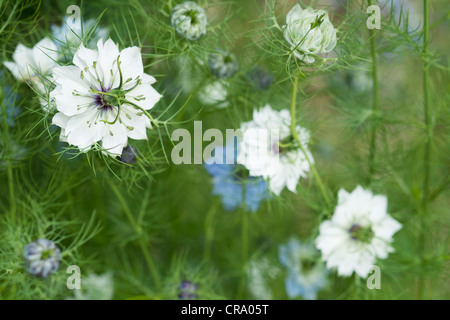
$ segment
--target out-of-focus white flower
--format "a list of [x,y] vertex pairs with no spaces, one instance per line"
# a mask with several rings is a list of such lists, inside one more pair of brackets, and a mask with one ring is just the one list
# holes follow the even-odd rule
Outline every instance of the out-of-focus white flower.
[[60,26],[54,25],[51,26],[51,31],[55,41],[56,46],[59,48],[66,46],[69,46],[73,52],[77,49],[82,42],[83,38],[88,32],[91,34],[89,43],[88,47],[94,47],[99,39],[105,40],[108,36],[108,31],[106,28],[94,27],[96,22],[93,18],[86,21],[83,20],[81,24],[72,27],[69,23],[69,17],[65,17],[63,21]]
[[92,273],[86,277],[81,279],[81,289],[77,290],[74,290],[74,298],[67,298],[70,300],[112,300],[114,293],[114,285],[113,276],[112,272],[108,272],[99,275]]
[[347,75],[351,88],[357,91],[358,92],[365,92],[371,89],[373,85],[373,81],[369,71],[368,68],[364,69],[365,66],[358,66],[353,70],[349,71],[348,75]]
[[193,90],[199,86],[202,79],[202,72],[201,67],[205,64],[202,60],[197,57],[193,58],[183,55],[181,55],[176,57],[175,61],[177,70],[177,83],[184,94],[190,94]]
[[197,40],[206,34],[207,18],[206,13],[204,9],[194,2],[190,1],[186,1],[174,7],[171,17],[171,23],[179,35],[189,40]]
[[239,67],[238,61],[236,56],[228,51],[224,50],[219,50],[216,52],[211,54],[208,61],[211,73],[220,79],[224,78],[228,78],[234,75],[237,71]]
[[263,257],[259,259],[253,260],[249,263],[248,272],[247,270],[248,280],[248,287],[249,291],[255,299],[262,300],[269,300],[273,298],[273,294],[268,282],[268,281],[276,278],[280,272],[279,268],[272,263],[269,259]]
[[156,82],[155,78],[143,72],[143,64],[139,47],[130,47],[119,52],[118,48],[110,38],[104,44],[102,40],[98,41],[97,50],[86,49],[82,44],[75,54],[73,60],[74,66],[64,66],[55,68],[53,74],[56,87],[49,95],[54,99],[58,112],[53,118],[53,123],[61,127],[61,140],[78,147],[82,152],[86,152],[101,141],[102,152],[111,156],[119,156],[127,145],[129,137],[133,139],[147,139],[146,129],[151,127],[149,110],[160,100],[161,96],[151,85]]
[[266,90],[270,87],[274,80],[274,76],[272,73],[261,67],[258,66],[254,68],[248,73],[248,78],[252,81],[255,88],[259,90]]
[[382,195],[375,195],[359,186],[351,194],[342,189],[338,192],[338,202],[331,220],[324,221],[319,227],[319,235],[316,240],[317,248],[321,250],[323,258],[327,263],[327,268],[337,268],[338,275],[349,276],[354,272],[361,277],[366,277],[377,258],[384,259],[394,250],[390,245],[396,232],[401,229],[401,224],[387,214],[387,197]]
[[416,1],[402,0],[380,0],[379,3],[380,7],[390,11],[392,9],[392,13],[395,18],[395,22],[400,22],[400,24],[403,28],[405,26],[405,22],[408,21],[408,31],[411,32],[415,30],[420,31],[419,27],[421,27],[422,22],[423,18],[423,14],[420,9],[420,2]]
[[288,270],[288,275],[285,282],[286,290],[290,299],[302,296],[304,299],[313,300],[317,299],[317,292],[325,286],[326,282],[326,270],[324,265],[320,258],[320,254],[312,244],[304,244],[300,241],[294,238],[291,238],[286,245],[280,245],[279,250],[279,260]]
[[315,56],[330,52],[335,48],[337,42],[336,31],[329,19],[327,12],[323,10],[315,10],[311,8],[303,9],[297,3],[290,11],[286,18],[286,25],[283,26],[285,39],[289,44],[293,54],[302,61],[306,63],[311,63],[315,62]]
[[36,44],[33,48],[29,48],[19,43],[16,48],[13,54],[13,62],[7,61],[4,64],[18,80],[32,83],[37,87],[40,92],[45,91],[44,86],[45,78],[54,67],[59,66],[56,62],[58,55],[57,48],[53,42],[48,38],[44,38]]
[[223,108],[228,107],[231,103],[227,100],[229,83],[223,80],[218,80],[204,86],[198,94],[199,101],[203,104],[210,106],[214,106],[218,108]]
[[27,267],[27,271],[31,274],[41,277],[46,278],[51,274],[58,270],[61,258],[61,254],[60,250],[55,243],[49,240],[45,239],[39,239],[35,241],[28,244],[24,249],[24,257],[26,261]]
[[[268,179],[270,188],[276,195],[280,194],[284,187],[293,192],[296,192],[296,187],[300,177],[305,177],[310,169],[309,164],[306,159],[305,155],[291,135],[290,126],[291,116],[287,110],[277,111],[273,110],[269,104],[259,110],[254,110],[252,121],[246,122],[241,125],[241,130],[243,134],[243,138],[240,142],[239,151],[237,162],[243,165],[248,169],[251,176],[263,176],[263,178]],[[296,131],[300,141],[311,162],[314,160],[308,149],[309,137],[309,132],[304,128],[296,125]]]

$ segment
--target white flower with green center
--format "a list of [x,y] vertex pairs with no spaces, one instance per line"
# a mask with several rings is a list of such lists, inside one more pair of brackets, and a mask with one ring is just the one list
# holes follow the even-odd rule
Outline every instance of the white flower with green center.
[[56,88],[49,94],[55,101],[58,112],[53,118],[53,123],[61,127],[61,140],[78,147],[82,152],[86,152],[101,143],[102,152],[114,157],[121,155],[128,142],[128,137],[134,139],[147,139],[146,129],[151,127],[151,116],[148,111],[160,100],[161,96],[151,85],[157,81],[153,77],[143,72],[143,64],[139,47],[130,47],[119,52],[118,48],[110,38],[104,43],[100,39],[97,44],[97,50],[86,49],[82,44],[75,54],[73,60],[74,66],[62,66],[54,69],[53,75]]
[[45,92],[45,85],[46,81],[45,79],[49,74],[52,69],[58,65],[56,61],[58,57],[57,47],[49,38],[45,38],[40,41],[32,48],[28,48],[22,44],[18,44],[13,54],[13,62],[8,61],[4,62],[5,67],[9,69],[16,79],[34,84],[40,92]]
[[188,40],[197,40],[206,34],[207,18],[205,10],[196,3],[191,1],[187,1],[178,5],[174,7],[171,17],[171,21],[172,27],[174,27],[178,34]]
[[[299,146],[297,141],[294,141],[290,129],[291,116],[287,110],[277,111],[273,110],[269,104],[259,110],[254,110],[253,116],[253,120],[242,124],[241,129],[243,136],[239,146],[239,153],[237,158],[237,162],[243,165],[248,169],[251,176],[261,176],[265,179],[269,180],[270,189],[278,196],[285,187],[292,192],[296,192],[297,183],[301,177],[306,177],[310,167],[304,153]],[[309,132],[304,128],[296,125],[296,131],[303,148],[312,162],[313,158],[308,150],[309,136]]]
[[303,9],[297,3],[290,11],[286,18],[286,24],[283,28],[284,32],[284,37],[290,46],[291,51],[297,58],[306,63],[311,63],[315,62],[315,56],[322,54],[331,52],[335,47],[337,42],[336,31],[329,19],[327,12],[323,10],[315,10],[311,8]]
[[371,191],[365,190],[359,186],[351,194],[342,189],[338,193],[338,203],[332,218],[322,223],[319,229],[319,235],[316,240],[316,246],[322,253],[323,258],[327,263],[328,268],[337,268],[338,275],[349,276],[354,272],[361,277],[366,277],[377,258],[384,259],[394,250],[391,246],[394,234],[401,229],[401,224],[387,214],[387,197],[382,195],[373,195]]

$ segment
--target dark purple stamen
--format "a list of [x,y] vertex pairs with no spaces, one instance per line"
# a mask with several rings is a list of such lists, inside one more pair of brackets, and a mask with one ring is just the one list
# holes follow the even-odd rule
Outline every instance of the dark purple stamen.
[[[98,109],[102,111],[109,111],[113,110],[114,107],[112,105],[108,104],[108,102],[105,95],[101,94],[96,94],[94,97],[95,103]],[[100,91],[105,92],[105,93],[109,91],[109,89],[106,89],[102,87]]]

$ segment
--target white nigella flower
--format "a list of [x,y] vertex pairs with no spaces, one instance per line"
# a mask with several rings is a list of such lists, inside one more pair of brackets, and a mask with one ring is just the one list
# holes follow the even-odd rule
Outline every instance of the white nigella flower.
[[320,259],[320,255],[316,248],[311,244],[304,244],[300,241],[292,237],[287,244],[279,246],[279,261],[287,268],[288,274],[285,283],[287,294],[292,299],[301,296],[305,299],[314,300],[317,298],[317,292],[326,285],[326,270],[324,264]]
[[336,31],[329,19],[327,12],[323,10],[315,10],[311,8],[303,9],[297,3],[290,11],[286,18],[286,25],[283,26],[284,32],[284,39],[288,42],[293,53],[296,57],[306,63],[314,63],[316,55],[331,52],[336,45],[337,40],[336,35]]
[[53,117],[53,123],[61,127],[61,140],[78,147],[82,152],[86,152],[101,141],[102,151],[106,154],[113,156],[121,155],[123,148],[127,146],[128,138],[137,139],[147,139],[146,129],[151,127],[151,117],[147,110],[152,109],[162,96],[151,86],[156,80],[151,76],[143,72],[143,64],[139,47],[126,48],[120,52],[112,40],[108,39],[104,44],[102,40],[98,41],[97,50],[86,49],[82,44],[75,54],[73,60],[74,66],[64,66],[55,68],[53,74],[56,87],[49,95],[55,100],[56,107],[59,112]]
[[174,7],[171,17],[171,21],[172,27],[174,27],[178,34],[188,40],[197,40],[206,34],[207,18],[206,13],[204,9],[194,2],[190,1],[186,1]]
[[273,293],[271,289],[269,284],[271,280],[273,281],[279,274],[280,268],[274,265],[271,261],[265,257],[251,260],[247,271],[248,282],[247,286],[249,291],[255,299],[262,300],[271,300],[273,297]]
[[31,274],[41,277],[45,278],[58,270],[61,258],[61,254],[60,250],[55,243],[49,240],[45,239],[39,239],[35,241],[28,244],[24,249],[24,258],[26,259],[27,267],[27,271]]
[[394,250],[390,245],[396,232],[401,229],[401,225],[387,214],[387,197],[382,195],[374,195],[369,191],[359,186],[350,194],[343,189],[338,192],[338,203],[333,216],[331,220],[324,221],[319,227],[319,235],[316,241],[317,248],[321,250],[323,258],[327,263],[327,268],[337,268],[338,275],[349,276],[354,272],[361,277],[367,277],[369,269],[375,262],[377,258],[384,259]]
[[40,41],[32,48],[28,48],[22,44],[18,44],[13,55],[14,62],[6,61],[4,64],[18,80],[33,83],[40,92],[45,92],[44,82],[45,83],[45,78],[52,69],[58,65],[56,62],[58,55],[57,48],[53,42],[48,38],[45,38]]
[[218,80],[204,86],[198,94],[199,101],[204,105],[215,106],[218,108],[223,108],[228,107],[231,103],[227,100],[229,83],[223,80]]
[[[310,168],[305,155],[291,135],[290,127],[291,115],[286,109],[279,112],[272,109],[270,105],[267,105],[260,110],[254,110],[253,116],[253,120],[242,124],[241,129],[243,136],[239,146],[239,153],[237,158],[237,162],[243,165],[248,169],[251,176],[263,176],[263,178],[268,179],[270,188],[278,196],[285,186],[292,192],[296,192],[296,187],[300,177],[305,177]],[[313,158],[307,148],[309,140],[309,132],[305,129],[297,126],[296,131],[303,148],[312,162]]]
[[239,67],[237,57],[233,54],[227,51],[223,50],[218,50],[217,52],[210,55],[208,61],[211,73],[220,79],[232,77],[237,71]]
[[108,272],[99,275],[92,273],[86,277],[81,280],[81,290],[74,290],[74,298],[68,298],[68,300],[112,300],[114,293],[114,285],[113,276],[112,272]]

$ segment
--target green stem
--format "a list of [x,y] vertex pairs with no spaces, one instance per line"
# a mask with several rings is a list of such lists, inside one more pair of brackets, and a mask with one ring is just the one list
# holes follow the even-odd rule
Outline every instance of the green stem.
[[306,159],[310,167],[313,174],[315,180],[329,209],[331,206],[331,202],[328,195],[327,191],[315,167],[303,146],[298,136],[296,128],[296,104],[298,87],[298,83],[299,75],[297,74],[294,79],[291,103],[291,108],[290,112],[291,116],[291,121],[290,128],[292,136],[298,144]]
[[131,225],[139,237],[139,245],[143,254],[145,260],[149,268],[150,273],[154,280],[157,290],[161,289],[161,283],[157,269],[151,256],[149,253],[150,249],[149,243],[145,241],[146,240],[142,237],[143,233],[142,228],[137,224],[126,202],[121,193],[118,189],[116,185],[110,182],[110,186],[112,190],[116,196],[121,205],[123,210],[129,221]]
[[217,205],[213,204],[207,214],[205,220],[205,245],[203,255],[203,261],[206,262],[210,259],[211,255],[211,250],[212,244],[214,237],[214,230],[213,221],[215,217],[215,215],[217,211]]
[[249,243],[248,226],[248,212],[244,209],[242,212],[242,221],[241,238],[242,254],[241,252],[242,267],[242,271],[241,280],[239,285],[238,296],[241,300],[245,298],[246,274],[247,270],[248,250]]
[[[373,89],[373,101],[372,124],[370,142],[369,165],[369,181],[371,180],[375,171],[375,164],[376,144],[377,120],[379,108],[379,87],[377,65],[376,42],[374,29],[369,29],[370,44],[372,60],[372,67]],[[372,5],[372,0],[368,0],[369,7]]]
[[421,265],[422,269],[420,275],[418,283],[417,296],[418,299],[423,299],[424,295],[425,269],[425,259],[424,255],[425,241],[425,218],[428,214],[429,183],[430,169],[431,142],[430,103],[430,94],[429,90],[430,80],[430,74],[429,76],[430,67],[428,59],[429,49],[429,0],[424,0],[424,43],[422,60],[423,58],[423,79],[424,101],[424,116],[426,131],[426,137],[424,157],[424,175],[422,195],[419,213],[420,217],[420,226],[419,249],[421,260]]
[[[8,185],[10,201],[10,211],[11,217],[15,218],[16,206],[16,202],[14,184],[14,178],[12,165],[11,161],[9,157],[7,157],[7,173]],[[3,120],[3,124],[5,137],[5,141],[7,141],[7,147],[9,148],[10,146],[9,141],[12,141],[9,137],[9,126],[7,122],[7,113],[5,109]]]

